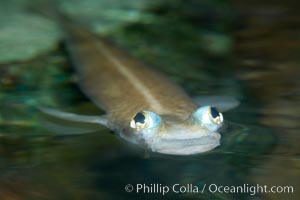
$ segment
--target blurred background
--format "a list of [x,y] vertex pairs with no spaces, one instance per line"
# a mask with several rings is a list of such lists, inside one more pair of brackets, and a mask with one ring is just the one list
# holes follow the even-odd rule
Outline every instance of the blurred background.
[[[0,200],[87,199],[138,199],[143,198],[218,199],[298,199],[300,194],[299,187],[300,162],[299,158],[300,120],[300,24],[299,1],[293,0],[280,1],[192,0],[63,0],[57,1],[35,0],[1,0],[0,7]],[[73,136],[67,136],[47,130],[43,124],[37,107],[45,105],[52,106],[67,111],[90,114],[103,114],[81,92],[76,84],[76,75],[73,71],[63,41],[62,32],[56,22],[48,15],[56,6],[74,21],[85,25],[95,32],[112,40],[137,58],[147,63],[153,68],[162,72],[179,84],[192,96],[211,95],[226,95],[238,99],[241,103],[239,107],[224,114],[228,126],[222,133],[221,147],[208,153],[191,156],[170,156],[151,153],[146,158],[143,150],[129,145],[104,128],[89,134]],[[205,184],[232,185],[241,185],[294,186],[293,194],[282,193],[236,194],[212,193],[207,191],[202,194],[169,194],[164,197],[158,194],[144,194],[125,193],[124,186],[130,183],[158,183],[170,186],[176,183],[184,185],[193,184],[200,187]],[[74,126],[73,131],[82,128]]]

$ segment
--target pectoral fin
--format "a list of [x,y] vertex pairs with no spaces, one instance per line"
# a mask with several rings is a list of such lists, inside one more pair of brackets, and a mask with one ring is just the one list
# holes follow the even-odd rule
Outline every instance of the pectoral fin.
[[194,98],[194,102],[198,105],[200,106],[204,106],[209,105],[215,107],[221,112],[223,112],[236,108],[240,103],[238,100],[232,97],[228,96],[224,96],[220,95],[221,96],[215,95],[211,96],[202,96]]
[[40,107],[39,109],[43,115],[45,115],[42,119],[41,117],[41,122],[45,127],[51,131],[61,134],[68,135],[73,135],[89,133],[99,131],[102,125],[103,126],[108,127],[107,120],[105,115],[101,116],[92,116],[82,115],[71,113],[65,112],[50,108],[46,107]]

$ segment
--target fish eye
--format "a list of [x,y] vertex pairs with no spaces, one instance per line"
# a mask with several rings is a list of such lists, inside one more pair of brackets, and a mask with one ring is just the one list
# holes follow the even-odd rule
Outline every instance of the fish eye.
[[223,121],[223,115],[214,107],[208,106],[204,106],[199,108],[194,112],[192,114],[192,121],[196,122],[196,124],[200,124],[205,127],[209,130],[211,131],[215,131],[219,129],[222,125]]
[[147,113],[142,112],[138,112],[132,119],[130,123],[130,127],[139,131],[140,130],[141,130],[147,127],[147,123],[149,119],[147,119],[146,114]]
[[223,117],[222,113],[221,113],[214,107],[210,107],[210,112],[211,120],[216,124],[221,124],[223,121]]
[[130,123],[130,127],[138,131],[142,131],[141,130],[154,127],[160,124],[161,120],[159,116],[156,114],[150,111],[142,111],[135,114],[135,115],[132,119]]
[[146,117],[145,116],[142,112],[138,112],[133,119],[134,119],[135,123],[145,124],[146,120]]

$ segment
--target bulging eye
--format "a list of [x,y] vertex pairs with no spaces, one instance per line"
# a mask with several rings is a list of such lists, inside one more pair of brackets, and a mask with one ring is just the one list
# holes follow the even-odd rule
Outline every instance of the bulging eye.
[[130,123],[130,127],[137,130],[141,130],[147,127],[147,126],[149,119],[146,119],[146,117],[144,112],[138,112],[133,118]]
[[214,107],[210,107],[210,113],[212,120],[215,124],[222,124],[223,120],[223,116],[222,113],[218,112],[218,110]]
[[150,111],[140,111],[142,112],[138,112],[132,119],[130,123],[130,127],[138,131],[140,131],[144,129],[151,128],[159,125],[161,121],[160,117],[156,114]]
[[204,106],[199,108],[192,114],[192,119],[198,124],[200,124],[205,127],[209,130],[211,131],[215,131],[219,129],[222,125],[223,121],[223,115],[214,107],[208,106]]

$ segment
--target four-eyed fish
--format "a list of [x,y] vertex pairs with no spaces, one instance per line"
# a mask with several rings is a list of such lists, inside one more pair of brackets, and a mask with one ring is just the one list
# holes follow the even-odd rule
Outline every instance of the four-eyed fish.
[[[166,154],[185,155],[194,154],[208,151],[213,149],[220,144],[220,134],[216,131],[222,126],[223,120],[223,116],[215,107],[208,105],[204,105],[201,107],[192,99],[178,86],[159,73],[147,67],[143,64],[109,42],[102,38],[81,27],[71,24],[67,25],[67,42],[79,79],[79,85],[82,90],[95,104],[107,113],[103,116],[85,116],[63,112],[43,107],[43,111],[50,115],[73,121],[96,123],[107,127],[117,133],[123,138],[129,141],[146,147],[153,151]],[[235,102],[228,107],[234,107]],[[207,99],[204,103],[211,100]]]

